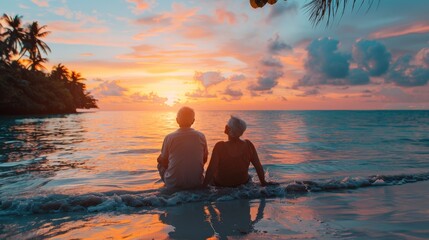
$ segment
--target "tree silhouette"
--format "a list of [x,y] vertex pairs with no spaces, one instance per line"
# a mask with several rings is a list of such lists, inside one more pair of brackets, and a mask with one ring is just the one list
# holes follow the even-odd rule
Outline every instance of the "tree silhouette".
[[61,63],[53,67],[51,73],[46,73],[44,65],[48,60],[44,55],[48,55],[51,50],[47,44],[41,39],[47,36],[50,32],[46,30],[46,25],[40,26],[37,21],[22,27],[22,17],[17,15],[14,18],[4,13],[1,17],[3,21],[0,27],[0,114],[20,114],[63,113],[75,113],[77,108],[97,108],[97,100],[86,91],[86,85],[82,82],[85,80],[80,73],[73,71],[70,73],[66,66]]
[[39,26],[38,22],[36,21],[27,26],[23,41],[23,47],[21,50],[21,55],[28,51],[29,55],[30,62],[29,69],[36,69],[41,67],[44,68],[41,64],[47,60],[42,57],[42,51],[47,55],[51,50],[47,44],[40,39],[47,36],[51,32],[45,30],[47,26]]
[[52,70],[50,75],[53,80],[58,80],[64,83],[67,83],[69,79],[69,70],[63,64],[59,63],[58,65],[54,66]]
[[[303,6],[309,14],[309,19],[314,25],[318,25],[322,20],[326,18],[327,20],[326,24],[329,25],[334,17],[339,14],[343,15],[345,11],[347,5],[352,4],[352,11],[358,5],[360,9],[365,3],[369,3],[367,4],[369,10],[373,4],[375,0],[311,0]],[[262,8],[268,3],[272,5],[277,3],[277,0],[250,0],[250,5],[254,8]],[[284,0],[285,3],[288,0]]]
[[24,60],[26,61],[24,62],[28,62],[27,68],[32,71],[42,70],[46,70],[46,69],[43,65],[44,62],[45,64],[48,60],[47,58],[39,57],[33,59],[32,58]]
[[22,26],[22,16],[16,15],[14,18],[6,14],[2,14],[4,15],[0,18],[5,22],[5,26],[0,25],[4,32],[0,34],[2,42],[0,47],[1,51],[2,58],[9,62],[12,56],[18,54],[18,48],[23,46],[23,41],[25,34],[25,32]]

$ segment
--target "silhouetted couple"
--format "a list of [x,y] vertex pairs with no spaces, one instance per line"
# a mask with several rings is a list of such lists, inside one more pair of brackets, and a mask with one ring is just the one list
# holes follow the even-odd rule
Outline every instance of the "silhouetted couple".
[[195,130],[191,127],[195,120],[195,114],[192,108],[184,107],[178,111],[176,120],[180,127],[179,129],[167,135],[164,140],[158,162],[158,169],[161,177],[168,189],[191,189],[205,187],[209,184],[222,187],[236,187],[247,183],[250,179],[248,171],[251,162],[255,168],[262,186],[269,184],[265,181],[264,171],[254,145],[248,140],[239,139],[246,129],[246,123],[242,120],[236,117],[231,116],[225,127],[225,132],[228,136],[228,142],[221,141],[216,144],[212,152],[211,160],[204,178],[204,166],[207,161],[208,155],[207,141],[203,133]]

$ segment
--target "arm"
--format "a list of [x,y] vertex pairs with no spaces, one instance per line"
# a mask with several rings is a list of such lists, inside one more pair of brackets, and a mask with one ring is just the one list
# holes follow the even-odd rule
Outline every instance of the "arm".
[[213,150],[209,165],[207,169],[203,184],[203,187],[207,187],[208,184],[212,182],[214,176],[218,169],[219,157],[219,149],[220,143],[218,142],[213,149]]
[[204,151],[203,162],[205,165],[208,159],[208,151],[207,142],[205,136],[203,135],[204,147]]
[[261,164],[256,150],[253,144],[248,140],[247,141],[250,146],[251,156],[251,158],[250,159],[253,166],[254,166],[261,184],[263,186],[267,185],[267,183],[265,179],[265,176],[263,168]]
[[158,164],[157,166],[161,179],[164,180],[164,174],[168,167],[168,161],[169,155],[167,141],[167,137],[166,137],[163,142],[162,148],[161,149],[161,153],[157,159]]

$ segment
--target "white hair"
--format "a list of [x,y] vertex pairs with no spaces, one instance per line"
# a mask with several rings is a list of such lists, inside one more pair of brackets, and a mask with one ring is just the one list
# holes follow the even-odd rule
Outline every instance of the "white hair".
[[229,128],[229,133],[227,134],[231,137],[239,137],[243,134],[247,127],[247,126],[246,122],[239,118],[232,115],[227,124]]

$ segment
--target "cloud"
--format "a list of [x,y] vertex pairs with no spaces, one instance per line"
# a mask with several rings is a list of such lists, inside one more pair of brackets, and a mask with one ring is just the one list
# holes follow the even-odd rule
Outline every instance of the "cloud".
[[133,12],[134,14],[138,14],[146,10],[150,7],[151,4],[149,2],[151,1],[145,0],[128,0],[126,1],[133,4]]
[[338,49],[339,41],[334,39],[326,38],[321,39],[315,40],[307,47],[308,55],[307,61],[305,63],[305,68],[311,72],[321,73],[328,78],[343,78],[347,76],[349,72],[349,63],[350,55],[339,52]]
[[151,15],[143,17],[137,19],[136,22],[137,23],[141,25],[158,25],[167,26],[171,24],[172,24],[173,18],[166,14],[153,14],[155,15]]
[[59,7],[61,8],[56,8],[54,11],[55,14],[59,16],[63,16],[69,19],[73,17],[74,16],[73,12],[69,9],[64,7]]
[[47,0],[31,0],[34,4],[40,7],[49,7],[49,1]]
[[368,72],[369,72],[370,76],[380,76],[387,72],[391,58],[391,54],[387,50],[385,46],[381,43],[373,40],[358,40],[353,47],[353,58],[358,65],[358,67]]
[[90,26],[92,27],[85,26],[85,22],[81,21],[80,22],[64,21],[56,21],[48,23],[49,29],[56,33],[60,32],[65,33],[104,33],[108,32],[109,29],[106,27],[96,27]]
[[[369,73],[365,69],[359,68],[350,69],[350,61],[352,60],[349,54],[339,52],[338,48],[339,42],[336,40],[328,38],[325,38],[312,41],[307,48],[308,55],[304,65],[304,67],[307,72],[294,86],[296,88],[300,86],[336,85],[364,85],[370,83]],[[371,41],[368,42],[362,41],[362,46],[356,47],[355,55],[359,55],[359,64],[370,70],[372,70],[374,75],[386,72],[384,60],[388,57],[390,60],[390,56],[385,49],[383,45],[381,48],[378,44]],[[375,63],[370,63],[364,61],[366,60],[375,62],[374,58],[379,62]],[[377,58],[376,52],[377,53],[381,52],[382,56]],[[373,49],[366,45],[377,46]],[[387,62],[387,68],[389,65]]]
[[347,82],[344,83],[344,85],[365,85],[370,83],[370,79],[369,74],[365,71],[361,69],[351,69],[348,77]]
[[[134,38],[137,39],[141,39],[146,37],[155,36],[163,33],[167,33],[172,34],[174,31],[180,34],[184,34],[183,30],[187,30],[190,26],[186,26],[186,28],[182,28],[185,23],[191,21],[198,11],[198,8],[187,8],[183,5],[178,3],[172,3],[172,10],[169,12],[164,12],[148,16],[142,17],[136,20],[135,23],[142,26],[146,28],[145,30],[137,34]],[[208,25],[204,26],[207,28]]]
[[165,104],[165,102],[169,99],[167,98],[158,96],[156,93],[152,92],[148,93],[150,94],[142,94],[138,92],[137,92],[130,95],[130,99],[135,102],[145,102],[154,103]]
[[268,67],[281,68],[283,67],[283,65],[281,61],[277,58],[270,56],[271,57],[266,57],[262,59],[261,59],[260,63],[264,66]]
[[261,72],[259,77],[257,78],[257,82],[253,84],[249,85],[248,89],[252,91],[268,91],[270,90],[278,84],[278,80],[284,75],[283,71],[274,68],[272,69],[266,70]]
[[202,98],[215,98],[218,97],[214,94],[212,94],[208,93],[207,89],[201,90],[203,89],[198,89],[193,92],[189,92],[185,93],[185,96],[191,98],[195,99]]
[[234,74],[230,76],[229,79],[229,80],[234,81],[241,81],[246,79],[246,76],[243,74]]
[[84,52],[86,53],[81,53],[80,56],[87,57],[95,56],[93,55],[95,54],[88,52]]
[[218,10],[217,8],[215,13],[218,20],[221,23],[227,22],[232,25],[236,23],[237,23],[237,18],[235,14],[233,12],[229,11],[219,8]]
[[223,75],[219,72],[210,71],[208,72],[195,72],[194,76],[194,80],[201,82],[204,87],[206,88],[210,86],[214,85],[223,81],[227,79],[226,78],[222,76]]
[[422,34],[429,33],[429,25],[425,22],[412,22],[414,23],[399,26],[395,26],[386,28],[376,32],[370,34],[370,38],[379,39],[398,37],[411,34]]
[[279,36],[277,33],[274,38],[269,40],[268,48],[270,53],[274,55],[277,55],[282,52],[287,51],[291,51],[292,49],[292,47],[284,42],[281,41]]
[[279,2],[270,7],[270,12],[267,18],[266,17],[266,22],[270,22],[275,19],[280,17],[286,14],[290,14],[293,15],[297,13],[298,11],[298,6],[295,2],[291,3],[287,2]]
[[296,96],[303,97],[312,96],[319,95],[320,93],[319,89],[315,88],[307,90],[306,90],[302,93],[301,94],[297,94]]
[[271,93],[271,89],[278,85],[279,79],[284,76],[283,68],[283,64],[280,59],[276,55],[280,52],[286,50],[290,50],[291,48],[290,46],[284,43],[279,40],[279,36],[277,33],[273,38],[269,39],[268,42],[267,55],[259,60],[259,75],[256,82],[249,85],[248,88],[251,92],[252,96],[256,96],[258,95],[252,91],[263,91],[266,93]]
[[422,48],[416,55],[415,60],[415,64],[418,65],[422,66],[426,68],[429,68],[429,48]]
[[227,95],[227,97],[224,97],[223,100],[229,101],[236,100],[240,100],[243,95],[242,91],[240,90],[234,90],[229,87],[231,86],[228,86],[223,93],[225,95]]
[[415,62],[416,62],[411,55],[407,55],[399,57],[393,64],[391,68],[385,79],[386,83],[392,83],[398,86],[407,87],[412,87],[423,86],[427,84],[429,80],[429,69],[426,64],[422,66],[423,65],[416,65]]
[[128,89],[119,85],[119,81],[115,80],[113,81],[105,81],[100,84],[91,91],[94,95],[99,97],[108,96],[124,96]]

